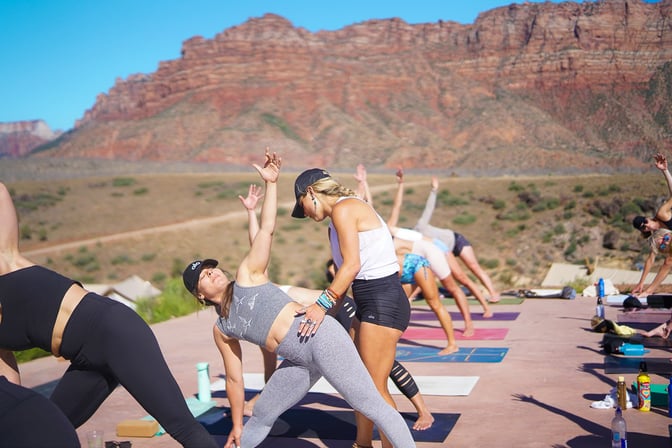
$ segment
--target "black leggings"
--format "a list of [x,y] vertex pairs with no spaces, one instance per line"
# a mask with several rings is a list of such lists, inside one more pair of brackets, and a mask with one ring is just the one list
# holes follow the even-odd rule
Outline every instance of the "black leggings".
[[71,364],[53,392],[51,400],[59,406],[76,428],[88,420],[115,388],[120,384],[134,397],[143,408],[159,422],[168,433],[185,447],[217,447],[216,443],[204,427],[192,416],[184,397],[163,356],[155,336],[147,324],[130,308],[109,298],[90,293],[82,300],[73,313],[64,331],[61,353]]
[[4,376],[0,376],[0,447],[25,448],[79,448],[80,444],[76,431],[61,410],[45,397],[34,391],[9,382]]

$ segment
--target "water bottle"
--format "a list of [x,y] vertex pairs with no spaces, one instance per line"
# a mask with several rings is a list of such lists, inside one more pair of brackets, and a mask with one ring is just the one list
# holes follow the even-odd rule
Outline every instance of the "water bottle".
[[605,290],[603,278],[600,278],[597,285],[597,296],[596,315],[602,319],[605,319],[605,311],[603,301],[604,294]]
[[598,298],[603,298],[605,295],[605,286],[603,278],[599,278],[597,286],[597,294]]
[[617,390],[617,406],[622,410],[627,410],[627,388],[625,382],[624,376],[619,376],[618,378],[617,387],[616,392]]
[[624,343],[620,346],[619,350],[623,355],[630,356],[641,356],[649,352],[650,350],[644,348],[644,346],[640,344]]
[[210,402],[211,400],[210,380],[209,375],[209,366],[207,362],[201,362],[196,365],[198,377],[198,400],[202,402]]
[[626,423],[622,415],[621,407],[617,407],[615,414],[611,422],[612,441],[611,444],[612,448],[627,448],[627,434]]
[[602,298],[598,296],[597,300],[596,309],[596,314],[599,318],[604,319],[605,319],[605,310]]

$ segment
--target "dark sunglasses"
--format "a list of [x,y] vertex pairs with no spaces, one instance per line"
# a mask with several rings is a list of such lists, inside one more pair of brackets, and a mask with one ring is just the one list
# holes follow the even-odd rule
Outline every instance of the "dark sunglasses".
[[105,448],[130,448],[133,446],[132,445],[131,441],[105,441]]
[[665,234],[662,239],[662,241],[660,245],[659,244],[659,248],[661,251],[666,249],[669,245],[670,239],[671,239],[670,234]]

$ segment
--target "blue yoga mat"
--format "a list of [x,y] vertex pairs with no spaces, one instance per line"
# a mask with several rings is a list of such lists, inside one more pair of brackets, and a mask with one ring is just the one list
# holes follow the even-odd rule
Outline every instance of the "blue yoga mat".
[[396,361],[423,362],[459,362],[486,363],[501,362],[508,351],[508,348],[503,348],[479,347],[473,348],[461,347],[458,352],[452,354],[440,356],[438,355],[439,349],[434,347],[414,346],[397,346]]
[[[471,315],[473,321],[509,321],[514,320],[519,316],[520,312],[504,312],[494,311],[494,316],[490,318],[483,318],[482,313],[478,312],[472,312]],[[411,314],[411,321],[437,320],[436,314],[431,311],[414,311]],[[452,320],[459,321],[463,320],[461,313],[451,311],[450,313]]]
[[[318,438],[324,440],[354,440],[356,435],[356,427],[354,414],[353,410],[324,410],[301,408],[295,408],[287,411],[281,415],[272,428],[269,437],[286,438]],[[426,430],[420,431],[411,430],[417,417],[415,413],[401,413],[411,432],[416,442],[443,442],[456,424],[460,414],[444,413],[432,413],[435,420],[432,426]],[[222,408],[216,408],[196,418],[212,435],[228,435],[232,427],[230,418],[222,416],[225,411],[229,415],[228,409]],[[379,439],[379,434],[374,429],[374,439]]]

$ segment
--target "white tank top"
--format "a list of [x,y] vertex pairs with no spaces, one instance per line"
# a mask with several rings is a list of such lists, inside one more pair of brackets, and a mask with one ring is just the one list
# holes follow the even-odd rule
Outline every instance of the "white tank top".
[[[362,231],[358,232],[360,258],[361,269],[356,276],[356,279],[366,280],[383,278],[398,272],[399,267],[391,234],[385,222],[374,210],[381,224],[380,227],[366,231]],[[329,223],[329,232],[332,257],[337,268],[341,266],[343,262],[338,236],[332,222]],[[347,199],[362,200],[353,196],[339,198],[337,202]]]

